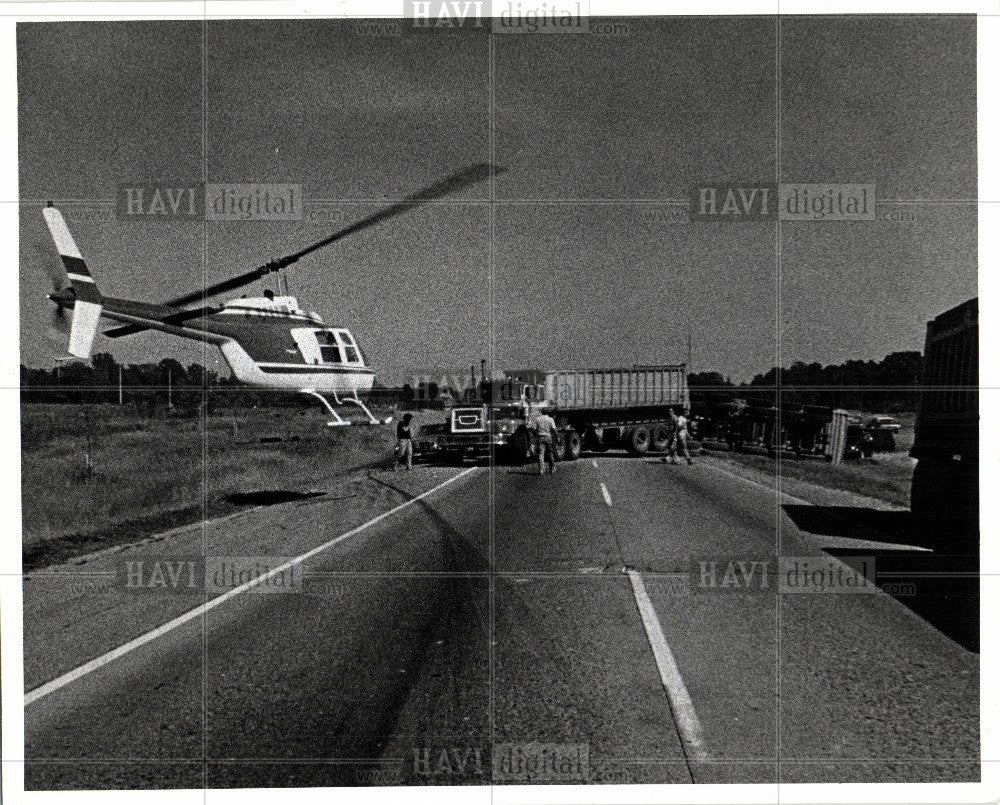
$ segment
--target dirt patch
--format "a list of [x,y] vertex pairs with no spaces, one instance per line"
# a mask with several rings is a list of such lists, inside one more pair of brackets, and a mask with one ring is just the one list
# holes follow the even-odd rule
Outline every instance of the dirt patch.
[[227,502],[239,506],[267,506],[309,499],[322,496],[327,493],[320,491],[300,492],[288,490],[264,490],[258,491],[230,494],[223,499]]

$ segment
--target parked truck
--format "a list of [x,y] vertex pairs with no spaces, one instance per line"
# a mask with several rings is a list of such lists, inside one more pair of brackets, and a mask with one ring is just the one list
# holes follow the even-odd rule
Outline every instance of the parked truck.
[[481,383],[478,404],[452,406],[444,423],[422,427],[415,440],[416,453],[425,456],[451,456],[492,453],[498,458],[518,463],[531,459],[534,448],[527,424],[532,411],[540,409],[551,415],[557,423],[556,458],[574,461],[584,448],[596,451],[622,447],[637,455],[667,449],[671,435],[671,410],[679,412],[690,405],[685,364],[661,366],[639,366],[610,369],[554,370],[515,370],[503,372],[503,377]]
[[974,298],[938,316],[927,325],[920,399],[911,456],[917,459],[911,485],[911,511],[919,520],[941,530],[942,539],[954,538],[963,545],[977,538],[979,501],[978,480],[979,437],[978,382],[978,299]]

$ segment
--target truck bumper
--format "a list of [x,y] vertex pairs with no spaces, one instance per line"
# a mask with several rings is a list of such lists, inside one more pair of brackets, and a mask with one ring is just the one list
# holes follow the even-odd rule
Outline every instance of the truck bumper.
[[504,447],[508,441],[508,434],[495,434],[478,433],[474,434],[441,434],[429,439],[415,441],[415,452],[422,453],[458,452],[473,453],[488,453],[492,447]]

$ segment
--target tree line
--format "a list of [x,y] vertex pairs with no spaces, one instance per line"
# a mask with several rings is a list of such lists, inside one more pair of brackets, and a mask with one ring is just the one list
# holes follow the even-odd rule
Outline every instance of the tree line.
[[772,406],[778,398],[784,406],[815,405],[836,408],[875,410],[890,412],[914,411],[918,404],[917,393],[921,378],[923,361],[921,353],[916,351],[892,352],[880,361],[849,360],[843,363],[824,366],[817,362],[796,361],[788,367],[773,367],[766,372],[755,375],[749,383],[735,384],[718,372],[710,371],[690,374],[688,378],[693,400],[723,402],[737,398],[746,399],[750,404]]
[[[149,413],[156,409],[168,407],[177,415],[189,415],[219,409],[265,407],[305,407],[315,403],[297,395],[286,392],[245,386],[230,376],[224,376],[197,363],[185,365],[172,358],[165,358],[157,363],[119,364],[110,353],[95,353],[89,363],[78,361],[68,362],[48,369],[20,366],[20,390],[22,403],[99,404],[103,403],[131,405]],[[376,385],[372,396],[391,396],[396,391]]]

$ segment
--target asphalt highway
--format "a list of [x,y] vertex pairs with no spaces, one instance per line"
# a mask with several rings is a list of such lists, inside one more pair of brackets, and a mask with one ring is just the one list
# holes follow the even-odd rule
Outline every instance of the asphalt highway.
[[30,576],[25,583],[25,784],[28,789],[621,783],[970,781],[979,779],[979,659],[965,632],[939,611],[970,610],[978,579],[943,577],[926,553],[866,529],[846,530],[837,512],[788,500],[764,484],[738,478],[710,459],[675,467],[647,459],[603,456],[560,465],[552,478],[518,467],[417,468],[411,473],[373,473],[349,498],[319,498],[263,508],[153,543]]

